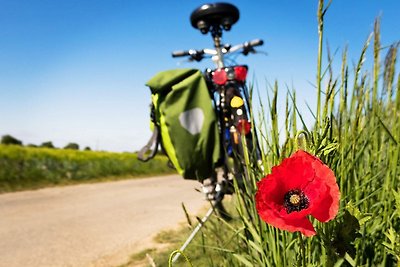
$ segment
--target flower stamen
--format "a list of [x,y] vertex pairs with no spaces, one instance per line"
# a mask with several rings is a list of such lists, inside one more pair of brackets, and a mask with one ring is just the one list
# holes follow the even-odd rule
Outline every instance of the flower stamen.
[[294,194],[292,195],[291,195],[289,199],[290,203],[294,205],[298,205],[300,202],[300,196],[298,194]]
[[296,190],[291,190],[285,194],[284,199],[284,206],[288,214],[295,211],[300,211],[309,207],[309,201],[308,197],[304,194],[304,192],[298,189],[294,189]]

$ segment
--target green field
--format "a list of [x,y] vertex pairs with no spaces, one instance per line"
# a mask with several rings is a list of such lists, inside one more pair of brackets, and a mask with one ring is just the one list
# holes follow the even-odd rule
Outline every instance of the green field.
[[139,161],[136,154],[132,153],[117,153],[90,151],[82,151],[63,149],[57,149],[25,147],[14,145],[0,145],[0,193],[21,190],[39,188],[49,186],[70,184],[94,181],[127,178],[138,177],[157,174],[165,174],[174,173],[175,171],[167,166],[167,157],[159,156],[148,162],[144,163]]

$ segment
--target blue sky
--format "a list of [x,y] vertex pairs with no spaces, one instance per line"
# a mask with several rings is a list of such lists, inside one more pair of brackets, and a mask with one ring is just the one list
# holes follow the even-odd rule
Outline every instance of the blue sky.
[[[159,71],[180,67],[204,68],[213,66],[209,62],[177,64],[181,61],[170,56],[173,50],[212,48],[211,37],[202,35],[191,27],[189,20],[190,13],[205,1],[81,0],[0,0],[0,135],[10,134],[27,144],[51,141],[59,148],[70,142],[77,142],[81,147],[89,146],[93,149],[113,151],[134,151],[140,149],[150,136],[149,121],[150,92],[144,83]],[[317,1],[275,1],[269,0],[257,1],[231,0],[240,10],[240,19],[230,32],[224,34],[223,41],[234,44],[257,38],[263,39],[265,43],[261,50],[267,52],[267,56],[260,54],[247,57],[237,57],[237,62],[250,65],[250,74],[255,76],[260,90],[265,91],[266,84],[277,80],[281,89],[295,86],[301,104],[306,101],[312,106],[315,100],[315,90],[311,85],[315,80],[317,53]],[[350,60],[356,60],[377,16],[381,16],[382,45],[387,45],[400,40],[399,0],[334,0],[326,16],[325,37],[332,51],[339,49],[336,61],[340,61],[341,49],[348,44]]]

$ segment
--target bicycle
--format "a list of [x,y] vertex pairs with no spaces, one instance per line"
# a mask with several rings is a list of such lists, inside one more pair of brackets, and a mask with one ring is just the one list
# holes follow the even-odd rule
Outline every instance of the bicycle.
[[172,52],[172,57],[186,57],[191,61],[199,62],[206,58],[211,58],[215,65],[215,69],[207,68],[204,73],[208,88],[211,94],[215,110],[218,120],[223,159],[219,162],[222,169],[222,178],[218,179],[218,174],[216,170],[213,176],[203,182],[203,191],[221,216],[226,219],[230,218],[221,202],[225,194],[232,194],[234,190],[234,178],[236,181],[239,189],[244,189],[249,175],[246,163],[256,164],[260,162],[261,155],[256,133],[252,128],[250,120],[254,119],[251,113],[250,98],[246,82],[248,69],[246,65],[227,64],[227,56],[236,53],[241,53],[246,56],[252,53],[256,53],[254,47],[263,45],[263,41],[258,39],[233,46],[222,43],[222,31],[229,31],[239,18],[239,11],[234,5],[227,3],[203,4],[193,11],[190,17],[191,25],[205,35],[210,33],[214,43],[214,49],[189,50]]
[[238,190],[242,193],[247,193],[246,187],[250,186],[249,169],[259,167],[261,162],[261,153],[256,132],[253,128],[251,123],[254,119],[251,108],[250,98],[246,82],[248,69],[247,65],[227,64],[226,60],[228,55],[236,53],[241,53],[246,56],[252,53],[256,53],[254,47],[263,45],[263,41],[258,39],[233,46],[222,43],[222,31],[229,31],[239,19],[239,10],[234,5],[227,3],[216,3],[202,5],[193,11],[190,17],[191,25],[205,35],[210,33],[214,43],[214,49],[209,49],[178,51],[172,53],[172,57],[186,57],[191,61],[199,62],[206,58],[211,58],[215,65],[214,69],[207,68],[203,73],[212,99],[214,108],[217,116],[222,150],[219,168],[222,168],[222,177],[218,177],[218,170],[214,171],[212,177],[203,181],[203,191],[211,202],[212,206],[193,231],[186,241],[173,257],[172,262],[176,261],[189,243],[215,210],[225,220],[232,219],[222,203],[225,194],[231,194]]

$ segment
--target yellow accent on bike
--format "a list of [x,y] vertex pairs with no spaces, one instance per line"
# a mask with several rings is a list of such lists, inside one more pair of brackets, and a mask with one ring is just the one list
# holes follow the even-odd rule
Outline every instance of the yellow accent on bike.
[[234,96],[231,101],[230,104],[232,108],[238,108],[242,106],[243,106],[244,103],[242,98],[238,97],[239,96]]

